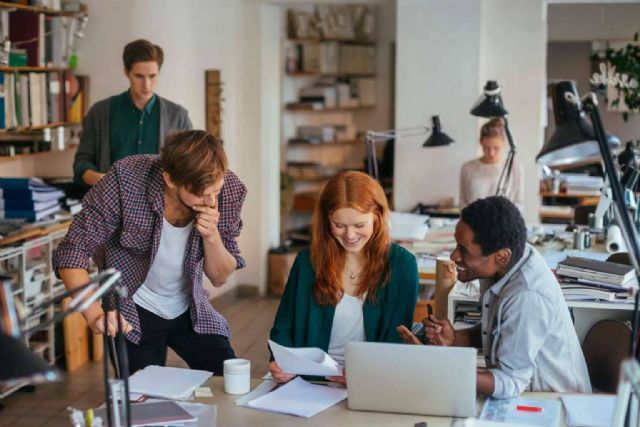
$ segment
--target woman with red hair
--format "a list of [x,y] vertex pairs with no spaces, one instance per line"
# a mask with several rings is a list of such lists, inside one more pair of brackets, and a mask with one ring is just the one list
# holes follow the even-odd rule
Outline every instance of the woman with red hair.
[[[402,325],[411,328],[418,293],[418,272],[415,256],[402,247],[391,242],[388,227],[388,206],[382,187],[364,172],[343,172],[329,180],[321,194],[312,219],[310,248],[299,253],[294,263],[270,333],[271,340],[288,347],[318,347],[325,351],[344,367],[345,343],[353,341],[364,341],[402,343],[395,327]],[[288,382],[294,375],[285,374],[274,360],[269,367],[272,375],[277,382]],[[344,382],[344,377],[330,377],[333,381]]]

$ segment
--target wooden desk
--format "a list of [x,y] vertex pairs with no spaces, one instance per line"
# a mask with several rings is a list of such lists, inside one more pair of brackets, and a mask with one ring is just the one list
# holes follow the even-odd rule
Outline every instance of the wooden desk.
[[[410,427],[419,422],[427,422],[429,427],[450,427],[453,419],[449,417],[442,417],[354,411],[348,409],[346,400],[308,419],[288,415],[265,412],[243,407],[235,406],[233,402],[242,396],[236,395],[229,395],[224,392],[222,377],[213,377],[205,385],[211,387],[213,394],[212,398],[196,398],[198,402],[217,406],[216,427],[238,426],[283,427],[303,425],[309,427],[319,426],[352,427],[364,426],[369,427],[379,427],[397,426]],[[526,397],[557,399],[559,393],[524,393]],[[252,379],[252,388],[261,383],[261,379]],[[566,426],[565,421],[564,409],[563,409],[560,426]],[[384,392],[385,387],[381,386],[380,392]],[[481,402],[478,402],[478,411],[481,407]]]

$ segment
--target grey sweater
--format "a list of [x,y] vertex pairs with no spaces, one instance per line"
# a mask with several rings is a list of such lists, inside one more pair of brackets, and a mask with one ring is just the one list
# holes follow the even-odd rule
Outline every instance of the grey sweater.
[[[81,163],[88,162],[93,164],[97,167],[99,172],[105,173],[111,166],[109,139],[109,115],[110,97],[95,103],[84,118],[82,124],[83,128],[78,149],[76,153],[73,166],[75,182],[79,183],[83,182],[81,177],[75,176],[77,167]],[[192,124],[188,116],[187,110],[181,106],[166,99],[158,96],[157,100],[160,114],[159,125],[159,141],[158,148],[161,148],[168,133],[176,129],[192,129]]]

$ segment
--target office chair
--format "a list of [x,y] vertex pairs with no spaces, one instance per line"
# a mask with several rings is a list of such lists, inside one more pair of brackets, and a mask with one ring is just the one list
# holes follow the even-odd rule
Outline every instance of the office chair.
[[607,262],[611,262],[619,264],[627,265],[631,265],[631,262],[630,257],[628,252],[619,252],[617,253],[611,254],[606,260]]
[[615,320],[601,320],[592,326],[585,337],[582,347],[589,374],[594,391],[609,393],[616,393],[620,372],[621,363],[627,357],[631,336],[631,328],[625,323]]

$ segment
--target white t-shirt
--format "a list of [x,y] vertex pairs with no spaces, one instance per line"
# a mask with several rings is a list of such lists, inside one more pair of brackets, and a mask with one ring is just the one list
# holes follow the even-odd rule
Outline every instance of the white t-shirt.
[[193,227],[193,221],[184,227],[173,227],[164,217],[159,246],[151,267],[144,282],[136,292],[133,297],[134,302],[145,309],[165,319],[174,319],[183,314],[189,307],[189,294],[185,285],[183,267],[187,243]]
[[[503,169],[505,162],[501,161],[496,163],[490,164],[483,163],[480,159],[476,159],[464,163],[461,169],[460,182],[460,206],[463,207],[468,205],[476,200],[495,195],[499,179]],[[512,202],[522,211],[524,200],[524,183],[521,164],[514,158],[510,180],[506,196]]]
[[365,335],[363,317],[363,309],[364,299],[357,297],[348,295],[345,293],[336,307],[331,331],[328,354],[344,368],[345,362],[345,346],[347,342],[360,342],[365,341]]

